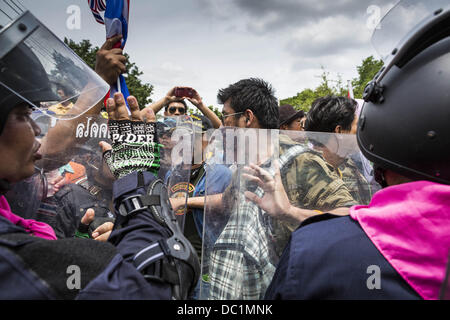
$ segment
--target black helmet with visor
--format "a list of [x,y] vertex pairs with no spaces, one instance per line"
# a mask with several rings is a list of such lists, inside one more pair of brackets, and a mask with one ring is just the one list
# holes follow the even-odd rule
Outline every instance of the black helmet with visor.
[[443,0],[420,1],[416,0],[402,0],[382,20],[372,36],[372,43],[385,62],[384,66],[367,86],[364,93],[365,102],[360,115],[357,136],[358,144],[365,157],[379,167],[393,171],[415,180],[427,180],[445,184],[450,184],[450,50],[450,2]]
[[[108,84],[98,75],[55,35],[29,12],[24,9],[17,1],[12,0],[0,2],[0,133],[3,128],[10,110],[19,104],[26,103],[45,114],[58,119],[72,119],[86,112],[104,98],[109,89]],[[55,112],[56,109],[51,107],[63,104],[67,105],[70,101],[72,107],[68,111],[63,113]],[[61,95],[61,88],[66,88],[65,93]]]

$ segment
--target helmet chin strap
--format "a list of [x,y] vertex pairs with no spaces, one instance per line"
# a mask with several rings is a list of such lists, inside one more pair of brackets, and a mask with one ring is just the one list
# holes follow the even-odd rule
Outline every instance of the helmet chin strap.
[[10,190],[11,186],[11,185],[8,181],[4,179],[0,179],[0,195],[4,195],[5,194]]
[[385,169],[384,169],[379,166],[375,164],[374,165],[374,177],[376,182],[379,183],[382,188],[384,188],[388,187],[388,185],[385,179]]

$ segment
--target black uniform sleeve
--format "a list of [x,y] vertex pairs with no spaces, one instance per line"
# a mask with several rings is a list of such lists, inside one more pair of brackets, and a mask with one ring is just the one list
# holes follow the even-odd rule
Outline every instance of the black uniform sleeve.
[[[143,275],[137,270],[133,263],[133,259],[136,253],[149,246],[150,244],[169,237],[170,235],[165,228],[155,221],[149,210],[144,210],[126,220],[120,228],[114,230],[108,241],[116,247],[118,254],[99,277],[94,281],[80,294],[78,298],[83,299],[98,299],[97,296],[106,294],[113,299],[171,299],[171,288],[169,284],[155,278],[151,279],[145,279]],[[144,187],[140,186],[138,184],[137,171],[116,181],[114,185],[114,201],[117,208],[119,200],[130,195],[145,194],[144,188],[150,184],[155,178],[150,172],[144,172]],[[121,223],[121,217],[117,217],[116,223]]]
[[[129,300],[146,299],[171,299],[172,295],[171,285],[157,278],[145,278],[133,263],[133,257],[142,249],[159,240],[166,239],[170,236],[167,230],[155,221],[150,211],[142,211],[127,220],[121,227],[113,232],[108,243],[104,243],[88,239],[73,238],[57,240],[48,240],[32,237],[27,234],[13,234],[9,237],[16,237],[13,242],[20,244],[11,249],[20,257],[29,270],[45,283],[57,299],[84,299],[107,300],[125,299]],[[136,174],[131,174],[115,182],[114,200],[130,194],[143,194],[145,190],[137,185]],[[144,178],[145,186],[155,179],[151,173],[145,173]],[[77,276],[80,281],[76,282]]]
[[88,285],[88,283],[102,273],[117,253],[113,245],[86,239],[75,239],[71,238],[59,240],[47,240],[30,236],[29,234],[21,233],[9,234],[1,238],[17,245],[9,247],[24,263],[24,264],[31,272],[39,277],[53,293],[57,299],[74,299],[82,288]]

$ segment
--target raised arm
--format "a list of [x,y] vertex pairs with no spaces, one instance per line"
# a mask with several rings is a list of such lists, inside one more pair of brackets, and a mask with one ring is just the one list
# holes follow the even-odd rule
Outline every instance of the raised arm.
[[190,88],[194,93],[193,97],[187,97],[185,98],[189,101],[194,105],[201,111],[203,115],[210,119],[215,129],[218,129],[222,124],[222,123],[218,116],[210,109],[205,105],[201,97],[198,92],[194,89]]
[[157,114],[160,110],[171,102],[176,101],[183,100],[181,99],[176,97],[174,94],[176,87],[173,87],[173,88],[169,90],[165,96],[159,100],[146,107],[141,110],[141,115],[144,116],[149,108],[152,109],[155,114]]
[[[55,127],[51,128],[41,142],[41,153],[46,158],[61,157],[64,153],[69,161],[72,155],[67,152],[70,147],[74,145],[76,137],[75,133],[77,126],[81,123],[86,122],[88,117],[99,115],[103,106],[103,99],[81,116],[70,120],[59,120]],[[110,85],[116,82],[119,75],[126,71],[125,64],[126,58],[122,53],[122,49],[113,48],[114,44],[121,39],[121,36],[116,36],[107,40],[97,52],[95,69],[96,73],[106,81]],[[85,96],[81,94],[73,107],[69,112],[74,114],[81,113],[86,101],[89,100],[89,92]]]

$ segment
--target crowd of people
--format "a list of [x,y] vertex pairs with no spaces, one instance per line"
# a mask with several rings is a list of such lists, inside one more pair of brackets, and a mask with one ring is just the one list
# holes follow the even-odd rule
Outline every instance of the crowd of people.
[[[450,196],[449,143],[448,72],[450,36],[427,31],[450,21],[437,16],[421,26],[423,33],[416,32],[366,87],[363,107],[350,97],[328,96],[315,99],[307,113],[279,103],[271,83],[259,78],[245,78],[218,90],[217,99],[223,107],[220,117],[206,106],[196,88],[175,85],[162,99],[142,108],[133,96],[125,97],[119,92],[104,100],[109,88],[125,70],[123,51],[114,47],[120,36],[108,39],[97,53],[95,71],[59,64],[55,56],[71,59],[75,54],[55,44],[53,54],[39,47],[39,33],[27,33],[27,23],[35,23],[26,13],[13,21],[8,28],[22,23],[23,37],[8,38],[7,29],[0,33],[0,43],[8,48],[0,52],[3,67],[0,79],[0,299],[195,299],[228,300],[293,299],[436,299],[448,296],[448,263],[450,248]],[[179,129],[201,155],[198,159],[195,149],[188,160],[175,161]],[[83,274],[79,281],[69,282],[67,271],[75,266]],[[420,34],[428,35],[424,46]]]

